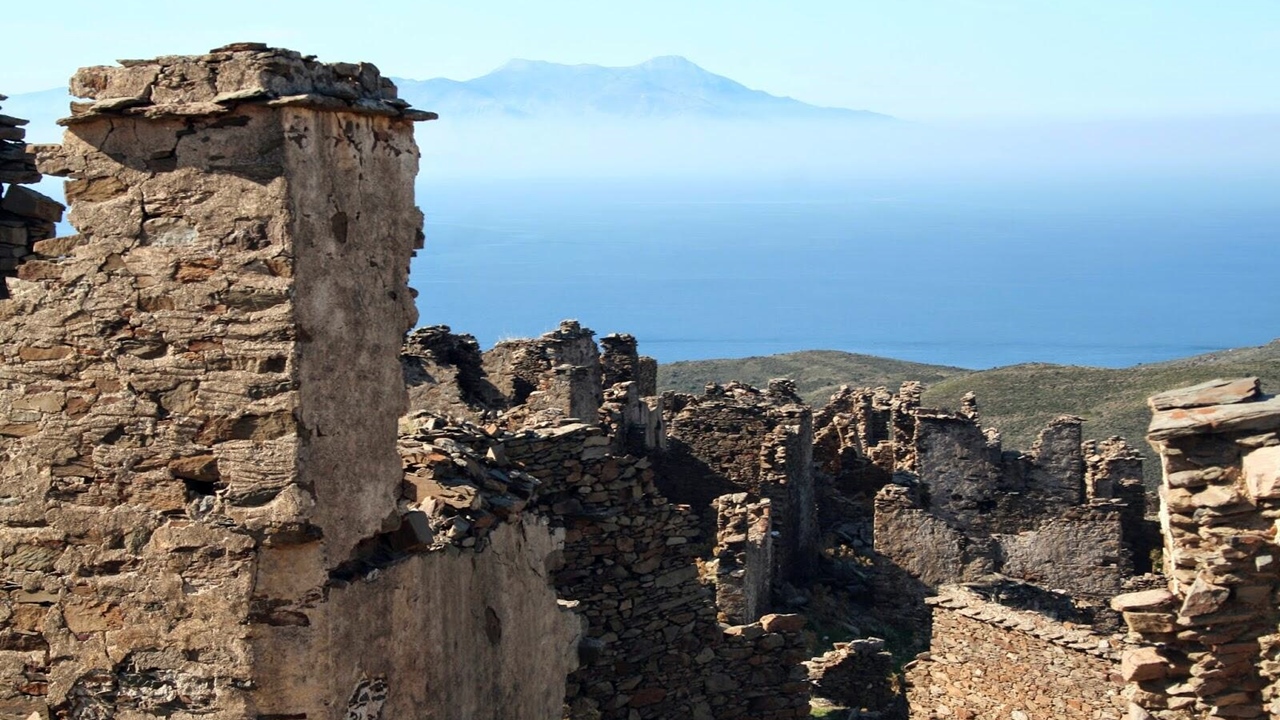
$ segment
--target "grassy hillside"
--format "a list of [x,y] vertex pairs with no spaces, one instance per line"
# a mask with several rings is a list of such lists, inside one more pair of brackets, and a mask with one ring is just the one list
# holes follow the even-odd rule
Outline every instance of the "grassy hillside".
[[761,386],[771,377],[791,377],[807,400],[819,407],[839,384],[895,387],[908,378],[925,382],[924,405],[955,409],[963,393],[975,391],[983,424],[1001,429],[1007,449],[1028,449],[1043,426],[1057,414],[1071,414],[1086,418],[1085,436],[1099,439],[1121,434],[1145,452],[1148,482],[1159,480],[1156,460],[1143,438],[1151,415],[1144,401],[1154,393],[1221,377],[1259,376],[1267,392],[1280,393],[1280,339],[1263,346],[1236,349],[1165,362],[1115,369],[1039,364],[1023,364],[978,372],[839,352],[817,351],[745,359],[681,362],[659,367],[660,388],[698,392],[707,381],[740,380]]
[[958,375],[972,372],[959,368],[924,364],[836,351],[807,351],[750,358],[679,362],[660,365],[658,372],[659,389],[701,394],[707,382],[724,382],[735,380],[762,387],[772,378],[786,377],[796,381],[799,393],[814,406],[822,406],[840,385],[896,387],[906,380],[917,380],[930,384]]

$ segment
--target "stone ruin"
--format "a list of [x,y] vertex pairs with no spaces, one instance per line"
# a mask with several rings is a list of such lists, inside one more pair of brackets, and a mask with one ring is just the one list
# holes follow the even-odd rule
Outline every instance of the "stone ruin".
[[[703,396],[656,392],[656,365],[628,335],[595,336],[572,320],[538,339],[505,341],[489,351],[440,325],[405,334],[416,322],[407,262],[423,240],[412,184],[419,160],[411,125],[435,116],[408,107],[372,65],[319,62],[290,51],[242,42],[193,57],[173,56],[80,70],[63,145],[34,148],[41,171],[66,178],[75,236],[53,239],[56,203],[24,216],[25,188],[6,188],[0,230],[21,228],[1,324],[0,441],[0,716],[32,720],[164,717],[368,720],[423,717],[524,718],[807,718],[810,696],[826,697],[867,717],[1118,717],[1117,657],[1135,718],[1257,717],[1276,710],[1271,507],[1279,410],[1239,383],[1158,399],[1152,433],[1165,460],[1162,518],[1169,588],[1118,597],[1130,636],[1113,635],[1097,607],[1122,590],[1140,588],[1150,548],[1138,457],[1122,440],[1084,441],[1078,418],[1056,419],[1029,453],[1006,452],[969,397],[957,413],[921,409],[918,383],[898,391],[844,389],[816,413],[799,400],[791,383],[709,385]],[[825,586],[912,624],[918,602],[928,649],[898,674],[885,641],[860,636],[830,644],[803,628]],[[0,181],[35,181],[18,123],[0,116]]]
[[908,383],[894,396],[882,390],[842,388],[819,414],[815,462],[827,472],[836,491],[871,505],[875,551],[927,591],[951,583],[975,581],[995,573],[1062,590],[1105,612],[1110,598],[1121,591],[1125,579],[1150,569],[1149,554],[1155,543],[1155,528],[1144,520],[1145,504],[1140,455],[1118,437],[1100,442],[1082,440],[1082,419],[1065,415],[1050,422],[1028,453],[1004,450],[998,432],[980,425],[975,398],[967,396],[959,413],[921,408],[919,383]]
[[[47,196],[23,186],[38,183],[43,178],[36,168],[36,158],[24,142],[26,120],[0,114],[0,300],[10,297],[6,278],[15,277],[23,260],[37,251],[36,244],[55,238],[57,224],[62,218],[65,207]],[[7,99],[4,95],[0,95],[0,103]]]
[[63,144],[39,149],[44,172],[65,177],[76,236],[35,243],[3,305],[0,453],[0,562],[3,566],[0,715],[28,720],[174,716],[270,720],[438,717],[802,717],[809,711],[800,616],[765,614],[737,624],[717,623],[713,592],[696,558],[705,546],[697,514],[660,495],[648,460],[624,449],[659,442],[660,412],[650,410],[654,367],[622,337],[611,340],[601,361],[588,334],[568,325],[543,342],[505,348],[492,358],[491,387],[471,384],[466,342],[441,350],[419,334],[419,360],[441,351],[468,390],[455,397],[484,421],[507,403],[503,427],[467,425],[408,411],[407,377],[417,370],[401,343],[417,317],[406,281],[409,259],[423,239],[412,184],[418,160],[411,124],[434,116],[409,108],[370,64],[322,64],[291,51],[239,43],[196,57],[167,57],[81,70],[71,81],[76,96]]
[[1147,437],[1161,457],[1160,518],[1164,541],[1163,572],[1168,581],[1163,587],[1121,595],[1113,600],[1131,633],[1143,643],[1127,652],[1119,668],[1132,704],[1131,720],[1184,720],[1194,718],[1256,718],[1280,716],[1280,642],[1277,592],[1280,588],[1276,519],[1280,517],[1280,399],[1262,394],[1257,378],[1212,382],[1151,397],[1154,414]]

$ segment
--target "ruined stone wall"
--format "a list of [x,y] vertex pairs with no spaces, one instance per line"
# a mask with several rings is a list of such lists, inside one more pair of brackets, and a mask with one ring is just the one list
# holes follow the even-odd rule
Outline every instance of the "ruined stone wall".
[[769,610],[771,593],[769,581],[772,577],[773,551],[771,508],[768,499],[753,503],[745,492],[721,496],[713,503],[717,516],[717,535],[712,554],[718,617],[723,623],[738,624],[753,622]]
[[1120,637],[1097,635],[1087,627],[1054,621],[1039,613],[1014,609],[990,602],[962,588],[949,587],[929,601],[933,609],[933,634],[929,652],[907,666],[906,680],[911,719],[966,718],[970,720],[1120,720],[1125,710],[1119,686],[1112,678],[1121,643]]
[[[509,407],[529,404],[531,413],[548,410],[557,410],[561,417],[570,417],[589,422],[594,420],[603,398],[604,380],[599,351],[593,339],[594,333],[573,320],[565,320],[554,330],[534,339],[507,340],[499,343],[483,355],[483,369],[489,380],[507,401]],[[535,391],[539,397],[530,398]]]
[[1249,718],[1280,715],[1280,641],[1276,593],[1280,586],[1275,520],[1280,514],[1280,399],[1262,394],[1256,377],[1232,381],[1216,381],[1151,397],[1149,402],[1154,412],[1148,438],[1161,457],[1163,477],[1159,492],[1167,588],[1121,595],[1113,601],[1133,633],[1147,644],[1126,654],[1120,670],[1129,685],[1125,693],[1135,704],[1131,717],[1169,720],[1208,717]]
[[640,382],[628,381],[613,385],[606,389],[598,417],[599,424],[611,440],[610,452],[620,455],[624,454],[645,455],[667,449],[667,437],[663,409],[664,398],[655,396],[642,396]]
[[[919,501],[908,487],[889,485],[876,496],[874,535],[875,551],[893,567],[884,570],[897,570],[928,587],[937,587],[946,583],[972,581],[996,571],[996,545],[990,538],[972,538],[935,515],[921,508]],[[891,604],[911,595],[902,588],[884,587]],[[893,586],[902,586],[900,581],[888,583]]]
[[1124,544],[1121,504],[1103,500],[1069,509],[1060,516],[1050,518],[1036,529],[1017,534],[996,536],[998,567],[1001,573],[1035,583],[1046,588],[1065,591],[1101,609],[1108,609],[1110,598],[1121,591],[1124,580],[1133,574],[1132,564]]
[[640,396],[652,396],[657,394],[656,373],[656,361],[652,358],[639,356],[636,338],[629,334],[610,334],[601,339],[601,360],[603,379],[603,386],[607,388],[623,382],[636,382]]
[[[36,167],[36,156],[24,141],[26,120],[0,114],[0,300],[10,297],[6,278],[16,277],[19,265],[37,249],[36,244],[54,238],[57,223],[61,221],[64,207],[47,196],[21,186],[40,182],[41,176]],[[48,255],[51,249],[47,242],[40,250]],[[7,98],[0,95],[0,103]]]
[[829,478],[835,490],[845,497],[865,504],[869,520],[871,498],[891,479],[895,466],[890,439],[890,409],[891,395],[884,389],[853,388],[843,385],[823,407],[814,412],[814,459],[822,473]]
[[[931,587],[941,583],[972,581],[991,571],[1069,591],[1106,614],[1108,598],[1121,591],[1124,579],[1148,568],[1153,529],[1142,517],[1141,458],[1118,437],[1100,444],[1081,442],[1081,419],[1065,416],[1055,419],[1040,435],[1030,454],[1003,451],[997,433],[982,428],[977,421],[976,400],[967,396],[963,413],[915,410],[911,456],[916,470],[910,474],[900,467],[898,478],[908,489],[886,486],[875,501],[875,548],[880,555]],[[911,543],[917,535],[932,538],[924,547]]]
[[904,693],[894,669],[894,657],[884,649],[884,640],[869,638],[835,643],[832,650],[807,662],[810,683],[814,686],[814,694],[848,708],[874,713],[880,713],[879,717],[888,719],[906,717],[906,705]]
[[473,421],[480,421],[506,408],[507,402],[489,380],[483,369],[482,353],[476,339],[470,335],[452,333],[448,326],[440,325],[416,329],[406,337],[401,356],[402,371],[409,396],[409,411],[426,411]]
[[[546,521],[563,544],[542,562],[561,603],[585,621],[578,649],[582,667],[557,683],[571,718],[658,718],[801,717],[807,713],[808,685],[804,681],[799,617],[767,615],[756,622],[726,628],[717,622],[712,586],[701,574],[699,556],[708,550],[696,517],[689,508],[669,503],[658,491],[647,459],[613,456],[601,428],[582,424],[490,434],[483,430],[418,418],[410,421],[401,442],[407,470],[404,491],[413,511],[425,514],[421,543],[489,552],[495,530],[529,515]],[[366,553],[366,566],[384,564],[406,541],[394,532],[378,551]],[[548,661],[545,653],[535,661],[549,673],[564,665]],[[504,628],[511,614],[496,613]]]

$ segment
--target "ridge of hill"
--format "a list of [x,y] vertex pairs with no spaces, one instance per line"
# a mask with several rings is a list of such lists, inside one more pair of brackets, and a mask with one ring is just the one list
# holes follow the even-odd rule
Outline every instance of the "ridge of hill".
[[687,361],[659,366],[660,389],[699,392],[705,382],[737,380],[761,386],[771,377],[791,377],[807,401],[820,408],[838,385],[895,387],[906,379],[925,382],[924,405],[956,410],[961,397],[972,390],[977,396],[979,415],[984,426],[1000,429],[1006,449],[1029,449],[1039,431],[1055,416],[1067,414],[1085,418],[1085,437],[1101,439],[1120,434],[1144,454],[1148,486],[1159,482],[1158,460],[1143,438],[1151,416],[1145,399],[1154,393],[1218,378],[1259,376],[1266,392],[1280,393],[1280,338],[1262,346],[1236,348],[1167,361],[1115,369],[1041,363],[1029,363],[976,371],[832,351],[812,351],[734,360]]
[[736,380],[763,387],[770,378],[787,377],[796,382],[799,393],[814,407],[822,406],[841,385],[896,387],[907,380],[918,380],[928,385],[973,371],[961,368],[921,363],[839,351],[816,350],[746,358],[688,361],[660,364],[658,372],[659,389],[700,394],[707,383]]

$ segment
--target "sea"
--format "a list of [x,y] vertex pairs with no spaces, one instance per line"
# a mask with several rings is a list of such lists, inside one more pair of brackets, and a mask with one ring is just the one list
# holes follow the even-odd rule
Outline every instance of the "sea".
[[492,179],[424,176],[417,185],[418,201],[426,214],[426,243],[410,269],[422,324],[445,324],[476,337],[484,348],[504,338],[535,336],[572,317],[601,334],[624,332],[637,336],[642,352],[663,362],[762,355],[812,349],[837,350],[976,369],[1030,362],[1121,367],[1264,343],[1280,336],[1280,173],[1098,173],[1047,177],[834,179],[794,176],[695,178]]

